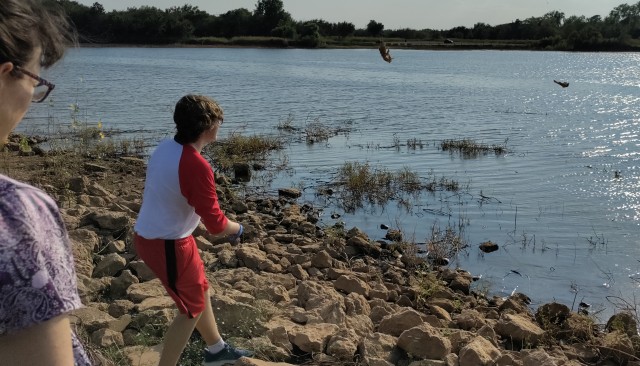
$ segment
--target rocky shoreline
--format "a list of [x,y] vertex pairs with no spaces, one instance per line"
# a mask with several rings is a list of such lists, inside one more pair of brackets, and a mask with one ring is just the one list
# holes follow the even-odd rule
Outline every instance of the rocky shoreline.
[[[402,366],[546,365],[640,365],[640,343],[635,314],[620,313],[613,316],[605,327],[598,327],[588,315],[572,312],[565,304],[553,303],[540,306],[534,314],[526,295],[517,293],[507,298],[489,297],[472,291],[472,275],[463,270],[436,266],[399,245],[377,243],[357,228],[319,227],[313,207],[297,203],[295,190],[282,191],[279,197],[242,197],[223,174],[215,176],[221,206],[231,219],[241,222],[246,228],[242,243],[236,246],[208,234],[202,225],[194,232],[211,286],[213,307],[223,336],[235,344],[255,350],[257,360],[238,361],[237,365],[273,364]],[[95,160],[72,157],[51,157],[5,151],[0,162],[0,172],[37,185],[53,196],[59,204],[72,243],[80,293],[85,306],[70,317],[99,365],[157,365],[162,333],[175,314],[174,304],[143,262],[138,259],[132,244],[133,224],[140,206],[144,181],[145,160],[132,157]],[[49,172],[59,161],[67,161],[75,169],[65,175]]]

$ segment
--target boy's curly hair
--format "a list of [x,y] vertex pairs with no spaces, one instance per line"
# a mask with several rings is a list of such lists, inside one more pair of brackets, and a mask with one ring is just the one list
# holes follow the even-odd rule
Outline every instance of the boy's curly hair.
[[174,140],[181,144],[186,144],[195,142],[203,132],[211,128],[219,120],[223,119],[223,111],[217,102],[208,97],[200,95],[186,95],[179,100],[176,104],[173,117],[177,130]]

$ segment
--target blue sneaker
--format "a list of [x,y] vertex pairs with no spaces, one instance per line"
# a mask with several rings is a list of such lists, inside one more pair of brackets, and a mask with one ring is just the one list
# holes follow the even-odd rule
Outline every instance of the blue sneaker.
[[217,353],[213,354],[206,349],[204,351],[204,366],[214,366],[233,365],[235,361],[243,357],[250,357],[254,354],[252,352],[247,350],[237,349],[228,344],[225,344],[225,348],[221,351]]

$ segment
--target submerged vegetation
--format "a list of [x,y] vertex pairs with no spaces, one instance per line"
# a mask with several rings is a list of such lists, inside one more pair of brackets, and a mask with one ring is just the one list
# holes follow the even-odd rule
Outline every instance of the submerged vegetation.
[[284,145],[277,137],[259,136],[246,136],[236,133],[232,133],[229,137],[214,144],[207,145],[202,153],[211,160],[215,162],[215,168],[222,172],[229,173],[236,164],[243,163],[253,164],[254,168],[258,166],[263,167],[269,163],[274,163],[270,158],[270,153],[274,151],[282,150]]
[[470,139],[462,139],[460,140],[445,140],[441,142],[440,146],[443,151],[458,152],[465,158],[477,157],[481,155],[486,155],[492,152],[496,155],[502,155],[508,152],[506,145],[508,145],[506,141],[501,145],[490,145],[476,142]]
[[306,122],[304,126],[300,127],[295,125],[294,116],[290,114],[284,119],[279,121],[276,127],[277,130],[287,135],[286,138],[290,140],[295,139],[303,140],[310,145],[318,143],[326,143],[332,137],[340,135],[347,135],[351,130],[351,126],[354,121],[350,119],[342,121],[338,124],[343,127],[334,127],[329,124],[322,121],[320,117],[316,117],[310,122]]
[[408,167],[404,167],[396,171],[391,171],[383,167],[373,167],[367,162],[346,162],[338,169],[336,180],[331,186],[337,187],[338,203],[347,212],[353,212],[359,208],[363,208],[365,203],[373,205],[383,206],[394,200],[403,205],[410,211],[411,201],[406,197],[411,195],[414,199],[422,192],[433,192],[441,190],[456,192],[461,188],[456,181],[443,177],[439,179],[432,175],[427,179],[422,178]]

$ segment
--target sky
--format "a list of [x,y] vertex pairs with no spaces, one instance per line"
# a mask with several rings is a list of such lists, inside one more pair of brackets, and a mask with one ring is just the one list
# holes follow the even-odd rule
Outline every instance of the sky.
[[[607,16],[612,9],[621,4],[636,4],[626,0],[394,0],[283,0],[285,10],[291,14],[294,20],[301,21],[315,19],[321,19],[331,22],[351,22],[358,28],[365,28],[370,20],[374,20],[384,25],[386,29],[410,28],[415,29],[448,29],[458,26],[472,27],[479,22],[495,25],[513,22],[517,19],[522,20],[531,17],[539,17],[551,11],[561,11],[568,17],[573,15],[590,17],[596,15]],[[187,4],[194,5],[210,14],[218,15],[228,11],[243,8],[253,11],[258,0],[75,0],[89,6],[97,1],[108,11],[114,10],[124,10],[129,7],[154,6],[162,9]]]

